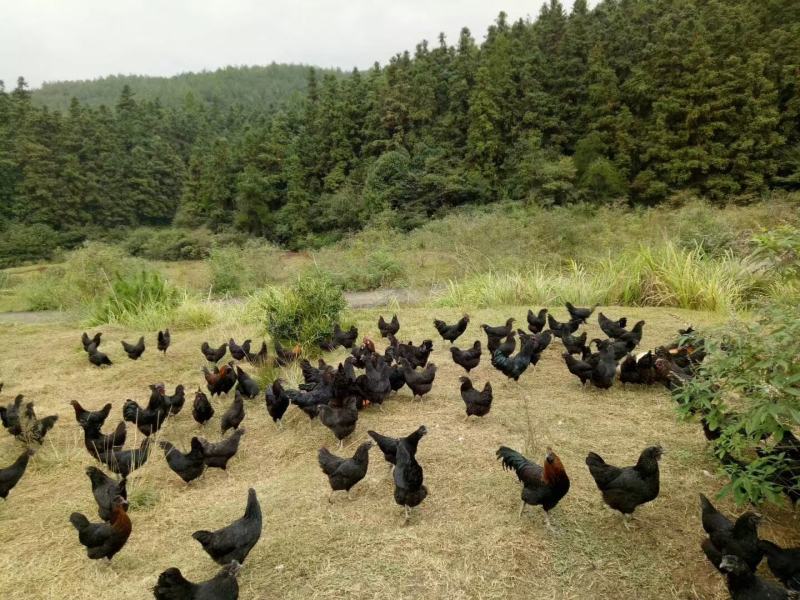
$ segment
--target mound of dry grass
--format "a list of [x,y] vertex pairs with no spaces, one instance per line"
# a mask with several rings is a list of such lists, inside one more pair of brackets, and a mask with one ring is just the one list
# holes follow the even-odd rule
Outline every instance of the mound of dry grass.
[[[327,503],[329,487],[315,460],[319,446],[335,447],[332,432],[291,407],[282,432],[273,427],[261,400],[248,402],[241,449],[226,473],[213,469],[188,486],[169,470],[159,451],[131,479],[133,535],[110,565],[88,560],[67,517],[75,509],[97,519],[85,467],[95,463],[86,452],[68,400],[77,398],[93,409],[110,400],[115,405],[106,428],[116,425],[124,399],[146,400],[148,383],[164,381],[169,389],[183,382],[189,396],[202,384],[200,342],[256,337],[250,326],[217,323],[205,330],[175,332],[168,355],[156,354],[153,331],[146,340],[153,346],[136,362],[124,358],[118,340],[134,338],[139,332],[106,326],[103,347],[117,364],[101,371],[89,365],[79,343],[80,329],[63,326],[0,326],[0,347],[25,349],[0,355],[0,373],[6,384],[0,403],[24,392],[42,415],[55,412],[62,417],[7,502],[0,502],[0,599],[148,599],[159,571],[177,565],[189,579],[202,580],[218,570],[190,535],[197,529],[217,529],[242,515],[248,486],[256,488],[264,513],[264,532],[240,575],[241,598],[445,598],[457,599],[588,598],[727,598],[721,580],[702,556],[697,492],[713,496],[722,486],[698,424],[678,422],[670,397],[660,388],[583,389],[563,366],[557,341],[546,353],[535,372],[525,373],[517,385],[494,372],[486,360],[471,375],[477,385],[491,379],[496,400],[488,417],[466,423],[456,380],[462,371],[452,363],[446,342],[436,339],[430,309],[399,310],[402,339],[435,339],[433,361],[440,367],[434,388],[422,403],[412,403],[408,389],[386,402],[384,411],[366,410],[341,454],[352,453],[370,428],[389,434],[406,434],[424,422],[429,430],[417,453],[431,493],[404,528],[402,510],[394,503],[392,479],[379,451],[372,449],[368,476],[354,490],[355,499]],[[637,528],[626,532],[618,515],[606,510],[582,459],[592,449],[617,465],[633,464],[644,445],[663,443],[662,496],[636,513]],[[519,487],[513,474],[503,471],[493,455],[500,444],[509,445],[540,461],[548,444],[559,453],[573,482],[570,493],[552,513],[561,534],[547,532],[540,509],[530,509],[518,519]],[[709,315],[677,310],[611,308],[603,312],[647,320],[643,344],[650,347],[669,338],[684,319],[701,325]],[[218,439],[219,416],[200,429],[186,410],[166,424],[159,436],[184,448],[193,434]],[[783,544],[800,542],[800,536],[789,512],[766,506],[762,535]],[[509,314],[524,320],[525,307],[475,311],[462,345],[479,338],[479,323],[500,324]],[[379,340],[376,325],[378,310],[351,314],[361,332]],[[0,433],[0,464],[8,464],[20,449],[10,436]],[[437,317],[455,319],[455,309],[436,309]],[[300,375],[296,366],[283,374],[294,384]],[[736,512],[730,502],[720,501],[721,509]],[[336,361],[345,355],[341,350],[328,358]],[[219,410],[231,400],[214,400]],[[139,441],[131,428],[129,445]]]

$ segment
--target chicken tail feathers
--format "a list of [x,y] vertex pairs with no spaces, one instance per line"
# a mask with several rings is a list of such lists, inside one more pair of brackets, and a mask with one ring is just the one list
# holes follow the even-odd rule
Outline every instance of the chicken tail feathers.
[[192,584],[184,578],[179,569],[173,567],[168,569],[160,574],[153,590],[154,595],[157,600],[189,600],[192,596]]
[[71,524],[80,532],[89,527],[90,523],[86,516],[77,512],[75,512],[70,515],[69,519]]
[[200,543],[204,548],[212,542],[213,536],[213,532],[205,530],[200,530],[193,533],[192,537]]

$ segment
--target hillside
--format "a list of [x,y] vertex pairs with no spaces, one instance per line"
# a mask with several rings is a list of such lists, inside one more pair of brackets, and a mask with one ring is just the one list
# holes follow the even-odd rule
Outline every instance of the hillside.
[[[182,106],[190,93],[204,103],[227,107],[237,104],[247,107],[263,109],[284,104],[300,97],[306,92],[309,66],[272,63],[265,66],[230,66],[212,71],[184,73],[170,77],[161,77],[137,75],[113,75],[92,80],[46,82],[32,93],[34,104],[64,111],[68,108],[73,97],[78,99],[81,104],[94,107],[102,105],[112,106],[117,102],[125,85],[134,89],[139,100],[160,100],[163,106],[171,107]],[[343,74],[339,71],[320,70],[324,73]]]

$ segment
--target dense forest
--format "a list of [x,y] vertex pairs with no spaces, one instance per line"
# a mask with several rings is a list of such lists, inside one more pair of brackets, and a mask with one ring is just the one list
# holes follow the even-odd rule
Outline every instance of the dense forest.
[[[300,65],[272,64],[265,66],[252,66],[230,67],[198,73],[185,73],[169,77],[126,75],[116,75],[88,81],[70,81],[46,82],[33,93],[33,104],[63,111],[68,110],[73,97],[83,105],[95,107],[102,105],[111,106],[115,104],[126,85],[135,90],[137,100],[159,100],[164,107],[182,107],[189,96],[207,105],[217,105],[224,108],[239,105],[267,110],[284,106],[288,103],[300,99],[305,94],[308,77],[308,67]],[[340,77],[344,75],[339,71],[329,71]]]
[[[22,78],[13,90],[0,91],[0,227],[34,226],[68,241],[118,228],[171,225],[239,230],[292,247],[324,244],[376,220],[408,229],[454,206],[511,199],[552,204],[621,200],[634,204],[654,204],[686,191],[716,201],[755,198],[774,188],[800,189],[800,4],[794,0],[604,0],[590,11],[585,0],[576,0],[569,15],[557,0],[550,0],[535,20],[510,23],[502,12],[479,45],[466,28],[453,44],[443,37],[397,55],[386,65],[346,75],[305,70],[305,98],[276,107],[273,102],[209,103],[196,94],[183,95],[183,88],[154,99],[145,80],[126,83],[112,106],[74,99],[64,111],[36,105]],[[228,98],[247,93],[231,82]]]

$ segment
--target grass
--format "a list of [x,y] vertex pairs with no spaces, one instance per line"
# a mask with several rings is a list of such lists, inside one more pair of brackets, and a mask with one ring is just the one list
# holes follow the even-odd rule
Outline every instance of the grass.
[[[182,382],[190,395],[202,382],[199,343],[251,337],[260,344],[256,326],[242,322],[243,308],[225,309],[207,328],[174,332],[172,349],[163,358],[150,348],[138,362],[125,359],[118,341],[144,334],[154,348],[155,331],[106,325],[103,346],[117,364],[101,371],[90,366],[79,344],[80,328],[73,326],[0,325],[0,344],[26,351],[0,355],[0,372],[6,380],[0,399],[5,404],[19,392],[35,402],[39,415],[55,413],[62,417],[7,502],[0,502],[0,598],[97,598],[135,600],[147,598],[159,572],[175,565],[191,580],[205,579],[218,569],[190,536],[194,530],[219,528],[243,514],[248,486],[257,490],[264,514],[264,531],[240,575],[242,598],[471,598],[726,599],[723,582],[702,556],[697,492],[713,496],[726,483],[710,457],[699,424],[676,420],[674,403],[663,388],[582,389],[563,367],[557,345],[548,350],[534,373],[526,373],[518,384],[505,381],[484,361],[472,374],[476,383],[492,380],[496,402],[487,418],[466,423],[456,381],[461,372],[452,362],[446,345],[437,338],[432,359],[440,367],[433,390],[422,404],[412,402],[407,389],[385,403],[385,411],[362,411],[357,428],[341,454],[352,453],[370,429],[402,435],[425,423],[430,432],[420,445],[418,454],[431,493],[406,528],[402,526],[402,510],[393,503],[391,477],[378,451],[372,449],[368,477],[354,489],[355,500],[327,503],[329,488],[315,460],[318,447],[336,445],[331,432],[291,407],[281,433],[267,417],[262,400],[248,402],[243,443],[227,474],[215,470],[188,486],[170,471],[159,451],[131,479],[133,535],[110,566],[88,560],[67,517],[75,509],[97,519],[85,467],[95,463],[86,453],[68,400],[78,398],[89,408],[114,403],[108,426],[115,426],[125,399],[147,400],[147,384],[163,380],[169,389]],[[662,463],[662,493],[656,501],[637,511],[636,529],[626,532],[618,516],[606,510],[582,460],[590,449],[616,464],[632,464],[643,447],[659,441],[668,449]],[[518,520],[519,487],[512,473],[502,471],[493,454],[501,443],[517,448],[540,461],[548,444],[560,454],[572,480],[571,492],[552,513],[561,535],[547,532],[540,510],[530,509]],[[607,315],[646,319],[644,347],[665,341],[688,320],[699,326],[716,320],[715,315],[676,309],[603,307]],[[762,537],[798,546],[800,534],[789,510],[764,505]],[[167,423],[160,435],[184,448],[193,434],[218,439],[218,415],[203,431],[185,411]],[[434,337],[431,309],[398,309],[403,340]],[[473,310],[464,343],[477,339],[480,322],[501,323],[509,314],[524,320],[525,305]],[[378,340],[376,309],[349,313],[361,332]],[[0,465],[8,464],[21,450],[12,437],[0,434]],[[453,320],[459,310],[438,308],[435,316]],[[293,384],[300,378],[297,367],[282,370]],[[718,503],[724,511],[739,512],[728,500]],[[230,399],[214,400],[217,410],[229,404]],[[341,350],[326,359],[341,360]]]

